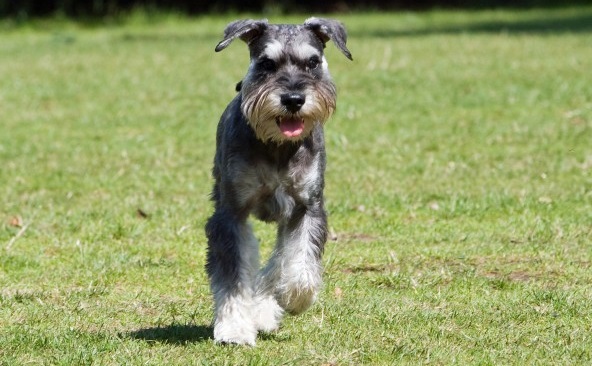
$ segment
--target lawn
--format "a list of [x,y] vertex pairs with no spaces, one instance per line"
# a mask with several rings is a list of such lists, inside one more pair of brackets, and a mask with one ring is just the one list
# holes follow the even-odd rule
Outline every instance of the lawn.
[[[338,110],[326,127],[328,162],[325,191],[331,232],[324,259],[325,285],[318,302],[304,315],[286,318],[279,332],[259,337],[256,347],[217,346],[212,341],[212,301],[204,268],[206,242],[203,227],[212,210],[209,196],[216,123],[248,65],[247,49],[240,41],[218,54],[213,50],[231,16],[188,18],[171,15],[136,15],[108,25],[80,24],[62,20],[38,21],[17,25],[2,20],[0,29],[0,365],[49,364],[143,365],[196,364],[260,365],[525,364],[590,364],[592,360],[592,28],[592,6],[552,10],[351,14],[335,16],[347,25],[353,64],[330,44],[326,52],[339,93]],[[274,226],[255,223],[263,254],[268,255],[274,243]],[[306,16],[269,16],[272,22],[303,22]]]

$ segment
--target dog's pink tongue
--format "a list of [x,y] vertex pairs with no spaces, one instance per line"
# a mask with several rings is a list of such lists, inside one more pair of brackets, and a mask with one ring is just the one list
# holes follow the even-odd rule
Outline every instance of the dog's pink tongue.
[[304,120],[299,118],[293,117],[287,117],[281,119],[279,126],[280,129],[283,134],[288,137],[294,137],[298,136],[303,132],[304,126]]

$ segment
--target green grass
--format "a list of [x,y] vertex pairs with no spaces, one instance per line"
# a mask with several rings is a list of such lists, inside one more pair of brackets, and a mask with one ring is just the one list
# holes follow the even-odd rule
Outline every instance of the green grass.
[[[218,55],[212,51],[230,17],[182,18],[162,15],[153,23],[139,15],[113,26],[84,26],[62,21],[36,22],[18,26],[2,22],[0,58],[0,364],[230,364],[340,364],[589,364],[592,360],[592,92],[590,83],[592,7],[557,10],[359,14],[338,16],[350,30],[349,46],[355,61],[351,64],[331,44],[326,51],[339,92],[338,111],[326,128],[328,159],[326,194],[333,239],[327,244],[325,286],[317,304],[302,316],[286,318],[279,333],[258,338],[257,348],[214,346],[210,324],[212,303],[204,270],[205,248],[204,224],[212,209],[208,197],[212,182],[210,176],[216,122],[248,64],[246,47],[238,42]],[[274,227],[256,223],[264,255],[270,252],[274,238]],[[301,22],[306,16],[271,18],[272,22]]]

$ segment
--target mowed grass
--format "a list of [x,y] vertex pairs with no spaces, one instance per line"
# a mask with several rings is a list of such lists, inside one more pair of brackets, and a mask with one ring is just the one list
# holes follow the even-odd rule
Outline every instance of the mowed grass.
[[[86,27],[66,22],[39,22],[17,27],[3,22],[0,50],[0,364],[127,364],[332,365],[363,364],[589,364],[592,360],[592,83],[592,7],[566,9],[519,11],[401,13],[338,15],[349,29],[353,64],[329,44],[327,55],[339,91],[338,110],[326,128],[328,159],[326,198],[332,235],[325,252],[325,285],[318,302],[303,316],[286,318],[278,333],[259,337],[256,348],[214,345],[210,326],[212,303],[204,267],[206,243],[203,227],[212,209],[208,199],[217,121],[248,65],[246,46],[240,41],[217,55],[213,50],[231,16],[184,19],[175,16],[133,17],[119,25]],[[264,258],[274,245],[274,226],[255,223]],[[302,22],[304,16],[270,17],[273,22]]]

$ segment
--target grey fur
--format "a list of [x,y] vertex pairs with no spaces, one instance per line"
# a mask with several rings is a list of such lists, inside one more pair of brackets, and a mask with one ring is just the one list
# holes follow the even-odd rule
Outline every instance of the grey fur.
[[[241,20],[230,23],[226,28],[223,40],[216,46],[216,51],[222,51],[237,37],[247,43],[250,51],[251,63],[245,78],[237,85],[238,94],[224,111],[218,126],[213,173],[215,181],[212,196],[215,211],[206,224],[208,250],[206,267],[215,301],[214,336],[216,342],[254,345],[257,332],[276,330],[284,313],[297,314],[307,309],[314,301],[320,287],[322,272],[321,257],[327,237],[327,220],[323,202],[324,172],[326,163],[323,125],[335,109],[336,95],[323,53],[326,42],[331,38],[347,58],[352,58],[346,46],[346,32],[342,25],[334,20],[311,18],[302,25],[273,25],[264,20]],[[258,246],[247,219],[251,214],[264,221],[276,222],[278,226],[276,247],[267,265],[260,270]]]

